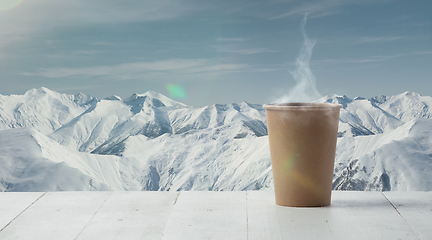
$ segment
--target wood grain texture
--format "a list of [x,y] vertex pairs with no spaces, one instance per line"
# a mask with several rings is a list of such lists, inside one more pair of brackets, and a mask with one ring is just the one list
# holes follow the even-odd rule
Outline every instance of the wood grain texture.
[[383,194],[391,201],[393,205],[398,211],[404,219],[413,229],[417,233],[421,239],[426,240],[432,239],[432,192],[384,192]]
[[22,240],[31,239],[75,239],[89,221],[112,192],[55,192],[53,193],[47,193],[24,212],[3,230],[0,233],[0,239],[18,239]]
[[175,205],[167,226],[163,239],[234,239],[238,240],[247,239],[247,225],[246,202],[246,192],[181,192]]
[[311,208],[306,208],[286,207],[275,205],[275,198],[273,192],[253,191],[249,191],[247,194],[248,222],[248,231],[249,239],[324,239],[333,239],[329,226],[327,224],[325,216],[321,208],[317,207]]
[[270,191],[249,191],[247,192],[60,192],[38,193],[0,193],[0,221],[3,225],[0,235],[0,239],[149,239],[369,239],[432,239],[432,192],[332,192],[332,205],[326,207],[310,208],[296,208],[276,206],[274,199],[274,193]]
[[30,193],[16,192],[5,192],[0,194],[0,229],[4,228],[15,218],[31,205],[45,193],[41,192],[34,192]]
[[331,230],[332,234],[335,239],[363,239],[368,240],[375,239],[379,240],[384,239],[419,239],[417,235],[397,212],[381,192],[345,192],[337,191],[332,193],[332,205],[322,208]]
[[77,239],[102,239],[106,240],[111,239],[126,239],[130,240],[137,239],[161,239],[165,228],[172,211],[173,205],[179,192],[114,192],[83,230]]

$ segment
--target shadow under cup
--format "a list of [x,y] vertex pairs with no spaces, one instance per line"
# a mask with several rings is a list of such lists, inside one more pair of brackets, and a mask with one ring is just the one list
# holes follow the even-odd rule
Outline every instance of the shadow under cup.
[[339,120],[340,110],[343,105],[326,103],[285,103],[281,104],[265,104],[269,141],[276,202],[277,205],[296,207],[316,207],[329,205],[331,201],[331,190]]

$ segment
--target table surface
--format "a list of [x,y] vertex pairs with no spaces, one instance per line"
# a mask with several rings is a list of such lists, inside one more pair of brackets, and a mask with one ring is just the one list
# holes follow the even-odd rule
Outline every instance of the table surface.
[[301,208],[283,207],[275,205],[273,191],[215,192],[195,192],[60,192],[0,193],[0,239],[159,239],[315,239],[432,239],[432,192],[333,192],[331,206],[315,208]]

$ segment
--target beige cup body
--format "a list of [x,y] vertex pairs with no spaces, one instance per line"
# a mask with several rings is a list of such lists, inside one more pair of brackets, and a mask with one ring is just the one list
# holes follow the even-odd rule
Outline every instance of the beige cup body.
[[294,106],[264,105],[266,112],[274,185],[276,204],[284,206],[301,207],[326,206],[330,204],[331,200],[331,192],[333,173],[339,118],[341,105],[331,104],[306,104],[303,108],[301,103]]

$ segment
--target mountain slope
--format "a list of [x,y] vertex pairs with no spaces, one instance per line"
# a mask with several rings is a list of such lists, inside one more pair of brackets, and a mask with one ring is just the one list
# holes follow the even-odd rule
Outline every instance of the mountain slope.
[[358,97],[353,100],[345,96],[330,95],[317,101],[322,102],[336,103],[344,105],[341,111],[339,130],[339,138],[346,135],[353,136],[380,134],[392,130],[413,119],[420,118],[432,118],[432,98],[421,96],[418,94],[410,92],[405,92],[395,96],[381,96],[368,99]]
[[38,132],[31,129],[22,128],[20,129],[0,130],[0,191],[59,191],[88,190],[92,191],[99,190],[139,190],[141,189],[138,177],[140,173],[133,170],[134,165],[139,165],[131,159],[124,159],[113,156],[103,156],[81,153],[67,149]]
[[259,105],[254,105],[246,103],[221,105],[217,104],[199,108],[190,108],[182,104],[171,101],[152,92],[140,95],[136,94],[124,101],[118,101],[102,100],[98,102],[82,114],[78,116],[48,136],[63,145],[76,150],[98,154],[122,155],[125,140],[131,136],[142,135],[152,139],[165,134],[182,134],[193,130],[214,129],[229,125],[232,130],[226,133],[236,138],[243,138],[248,135],[255,136],[263,136],[267,135],[264,109]]
[[29,90],[23,95],[16,95],[6,96],[0,95],[0,130],[5,129],[25,127],[35,129],[42,133],[47,134],[59,128],[84,111],[97,101],[97,99],[83,94],[69,95],[58,93],[42,87],[43,88]]
[[398,190],[415,190],[430,191],[432,187],[432,119],[414,119],[404,124],[396,129],[383,134],[371,136],[348,137],[339,139],[338,143],[335,166],[333,186],[334,190],[377,190],[381,191]]
[[[124,100],[114,96],[101,100],[83,94],[75,95],[60,94],[44,88],[30,90],[24,95],[0,96],[0,130],[0,148],[0,191],[108,190],[228,190],[269,189],[273,187],[266,125],[265,112],[261,105],[245,103],[215,104],[203,107],[190,107],[154,92],[135,94]],[[381,96],[368,99],[333,95],[322,98],[318,102],[329,102],[342,104],[334,173],[333,188],[337,190],[432,190],[432,108],[432,98],[408,92],[393,96]]]
[[272,179],[267,137],[248,137],[238,140],[224,133],[230,130],[228,125],[227,129],[215,129],[193,130],[183,134],[170,135],[166,134],[152,140],[141,135],[130,137],[125,141],[123,156],[128,157],[134,157],[142,161],[142,165],[149,166],[143,180],[145,189],[151,190],[238,190],[270,188]]

